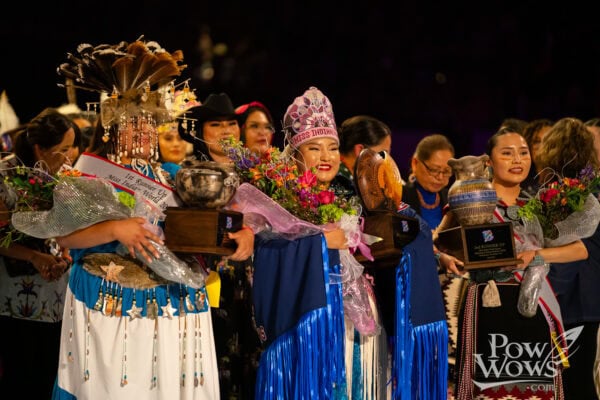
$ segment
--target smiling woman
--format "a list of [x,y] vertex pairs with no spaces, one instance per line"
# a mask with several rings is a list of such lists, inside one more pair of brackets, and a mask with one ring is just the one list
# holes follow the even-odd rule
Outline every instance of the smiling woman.
[[244,144],[253,151],[259,154],[263,154],[271,145],[272,138],[275,131],[273,120],[270,112],[265,105],[257,101],[256,101],[237,107],[236,112],[239,116],[239,122],[241,126],[241,139]]
[[[50,398],[58,364],[61,324],[64,300],[69,275],[67,259],[50,252],[50,248],[44,240],[19,234],[18,240],[3,240],[5,246],[0,247],[0,322],[0,342],[8,345],[0,346],[0,357],[5,371],[0,378],[0,394],[18,390],[26,398]],[[14,210],[28,198],[29,206],[33,206],[36,195],[40,195],[35,186],[37,179],[48,179],[55,175],[67,160],[66,156],[74,142],[73,122],[55,109],[47,108],[27,124],[16,136],[14,144],[14,164],[5,159],[0,170],[0,177],[19,179],[18,174],[27,169],[17,169],[14,165],[19,163],[27,167],[39,167],[37,174],[25,174],[23,180],[28,178],[29,190],[18,194],[19,198],[12,205],[8,190],[0,183],[0,198],[4,209]],[[36,360],[36,373],[38,384],[32,386],[29,376],[31,360]],[[11,230],[2,228],[0,236],[9,235]],[[36,346],[40,337],[44,338],[44,346]]]
[[[562,319],[566,313],[556,296],[560,292],[543,278],[531,313],[522,313],[523,309],[518,304],[525,277],[535,268],[551,263],[582,260],[587,258],[587,251],[580,240],[562,246],[541,248],[542,244],[533,233],[527,231],[523,219],[519,218],[519,211],[530,197],[521,186],[528,175],[532,162],[527,142],[521,134],[508,130],[501,129],[489,138],[486,153],[489,158],[488,162],[493,171],[491,182],[498,198],[493,215],[493,223],[510,223],[514,232],[514,245],[520,264],[514,266],[471,269],[463,277],[468,284],[460,301],[460,316],[455,376],[456,386],[456,398],[463,399],[480,398],[492,399],[503,398],[510,392],[511,398],[520,399],[540,398],[549,400],[595,398],[591,396],[569,396],[563,393],[563,369],[567,364],[567,355],[571,359],[573,349],[580,345],[580,341],[575,342],[579,333],[575,331],[567,331]],[[511,348],[520,349],[526,346],[541,350],[537,352],[511,352]],[[445,215],[442,227],[452,218],[452,211]],[[578,386],[583,380],[582,375],[576,377]],[[590,365],[588,383],[592,383]],[[530,383],[534,381],[539,384],[534,387]],[[564,158],[559,165],[566,165]],[[575,264],[570,264],[569,269],[575,268]],[[568,269],[561,266],[562,271]]]

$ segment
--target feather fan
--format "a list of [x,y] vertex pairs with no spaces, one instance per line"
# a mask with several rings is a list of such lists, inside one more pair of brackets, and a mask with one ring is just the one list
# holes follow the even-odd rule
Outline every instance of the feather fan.
[[112,94],[115,90],[119,96],[125,96],[142,95],[148,85],[153,89],[174,79],[187,66],[182,64],[183,54],[180,50],[170,53],[165,50],[155,41],[144,43],[141,38],[131,43],[123,41],[115,45],[101,44],[94,47],[87,43],[80,44],[77,48],[77,54],[67,53],[67,62],[61,64],[57,70],[58,74],[73,80],[75,86],[82,89]]
[[147,42],[142,41],[143,36],[131,43],[123,41],[115,45],[103,44],[95,46],[84,42],[78,46],[76,54],[67,53],[67,62],[61,64],[57,69],[58,74],[71,80],[74,87],[106,94],[107,98],[102,102],[101,111],[101,119],[103,126],[116,122],[123,115],[134,115],[140,112],[151,112],[159,119],[167,112],[162,94],[157,89],[175,79],[187,65],[182,65],[183,55],[181,49],[170,54],[155,41]]

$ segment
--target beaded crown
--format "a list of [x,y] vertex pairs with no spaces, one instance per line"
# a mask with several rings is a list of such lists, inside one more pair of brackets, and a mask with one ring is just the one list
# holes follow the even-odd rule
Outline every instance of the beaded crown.
[[296,148],[302,144],[312,139],[319,137],[329,137],[334,139],[339,142],[337,130],[331,103],[327,97],[316,87],[311,87],[301,96],[297,97],[294,101],[288,108],[284,116],[283,125],[287,140]]

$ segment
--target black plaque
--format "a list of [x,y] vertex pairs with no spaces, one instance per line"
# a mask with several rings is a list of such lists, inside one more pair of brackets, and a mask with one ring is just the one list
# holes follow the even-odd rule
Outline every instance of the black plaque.
[[520,263],[520,259],[516,258],[515,246],[512,225],[510,222],[465,226],[461,226],[449,229],[439,232],[438,236],[435,242],[437,247],[442,251],[452,255],[464,262],[465,269],[473,269],[497,267],[516,265]]
[[237,231],[242,228],[243,220],[243,214],[238,212],[228,210],[175,207],[167,207],[165,225],[165,245],[172,251],[186,253],[205,253],[221,255],[232,255],[236,248],[236,242],[228,238],[227,233]]
[[[371,244],[369,247],[378,267],[384,267],[397,265],[402,254],[402,248],[406,245],[414,240],[420,230],[418,219],[387,211],[371,211],[364,219],[364,233],[379,237],[381,241]],[[359,262],[365,263],[370,262],[362,254],[356,253],[356,257]]]

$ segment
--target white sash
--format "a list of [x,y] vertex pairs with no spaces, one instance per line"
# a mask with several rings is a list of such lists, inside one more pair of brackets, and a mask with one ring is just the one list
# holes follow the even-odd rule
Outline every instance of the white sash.
[[[568,361],[566,355],[568,349],[566,341],[561,312],[559,303],[547,277],[546,277],[543,282],[540,292],[538,303],[551,329],[551,337],[559,353],[562,363],[568,365]],[[517,281],[521,282],[523,278],[523,270],[516,270],[512,272]],[[503,216],[495,209],[494,218],[499,222],[505,222]],[[517,233],[514,234],[516,241],[523,242]]]
[[140,194],[163,210],[170,206],[181,206],[181,202],[176,194],[171,188],[156,181],[134,170],[125,167],[93,154],[87,153],[82,153],[78,159],[74,168],[82,173],[82,175],[102,178],[108,180],[117,188],[128,192],[132,194],[136,193]]

